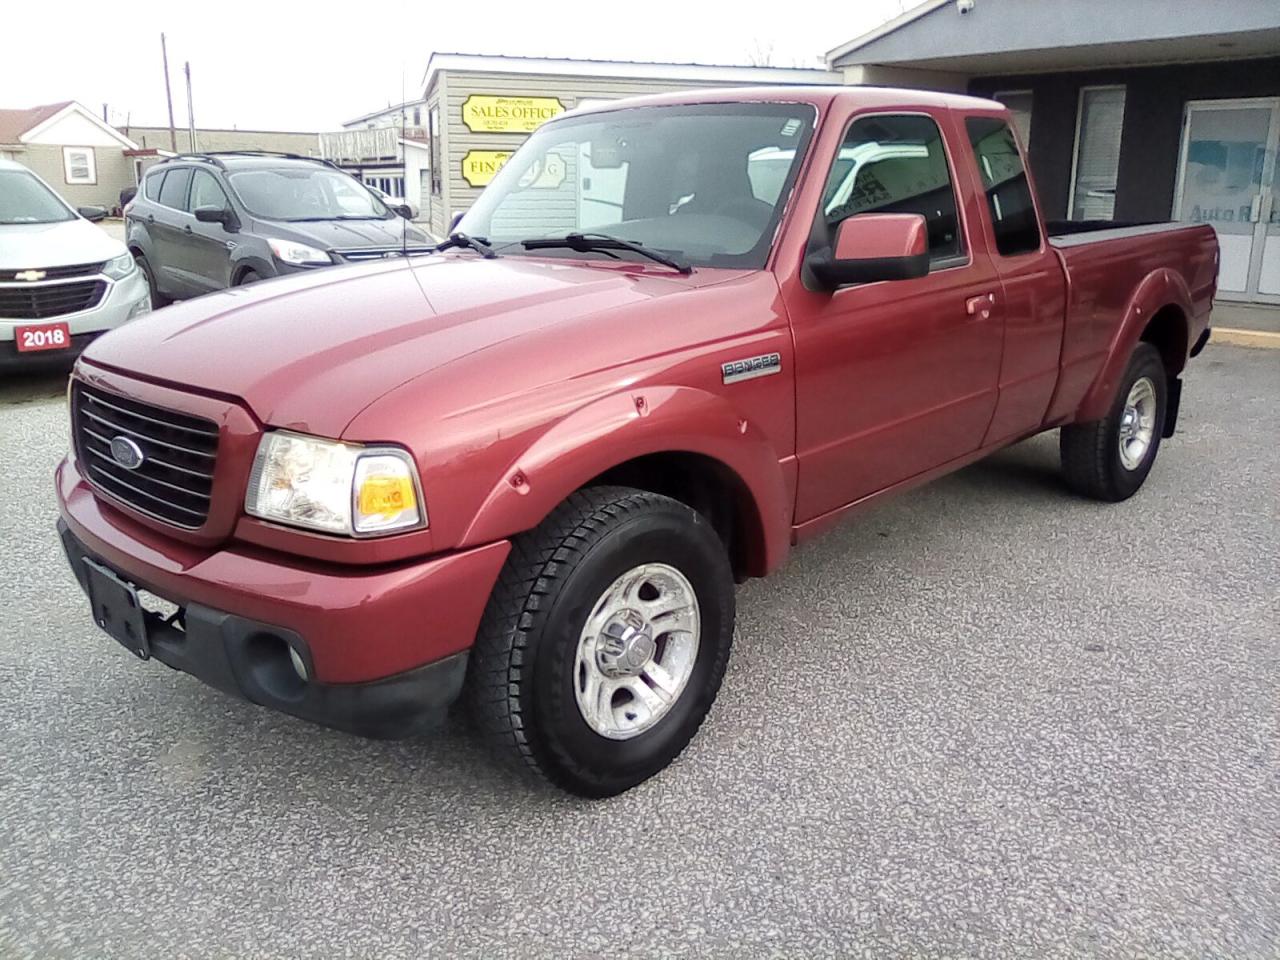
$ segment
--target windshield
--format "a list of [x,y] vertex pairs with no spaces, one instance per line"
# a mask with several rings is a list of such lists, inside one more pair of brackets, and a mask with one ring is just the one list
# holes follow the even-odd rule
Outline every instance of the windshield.
[[389,219],[395,216],[382,201],[375,197],[352,177],[331,168],[308,164],[294,166],[250,169],[231,172],[226,178],[247,210],[254,215],[267,219],[287,221],[361,219]]
[[23,170],[0,170],[0,224],[25,224],[61,222],[75,219],[75,215],[60,199],[57,195],[32,174]]
[[[804,104],[732,103],[629,108],[554,121],[539,128],[507,162],[459,224],[459,230],[499,247],[530,239],[559,237],[582,231],[607,234],[671,254],[693,265],[756,268],[764,266],[777,223],[812,130],[815,108]],[[576,250],[539,251],[539,255],[607,258],[608,252]],[[502,252],[523,253],[517,245]]]

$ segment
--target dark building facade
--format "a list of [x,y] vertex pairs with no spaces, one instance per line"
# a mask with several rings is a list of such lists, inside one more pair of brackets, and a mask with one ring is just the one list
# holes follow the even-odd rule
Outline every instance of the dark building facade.
[[1214,224],[1222,246],[1221,297],[1245,302],[1280,303],[1280,2],[1231,0],[1197,3],[1158,0],[927,0],[887,25],[828,53],[828,63],[849,82],[882,83],[966,91],[1005,102],[1013,111],[1029,155],[1047,217],[1054,219],[1141,221],[1176,219]]

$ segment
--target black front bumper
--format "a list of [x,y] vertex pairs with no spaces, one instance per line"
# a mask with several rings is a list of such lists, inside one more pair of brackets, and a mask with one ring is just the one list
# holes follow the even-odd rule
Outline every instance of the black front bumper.
[[[289,651],[293,649],[309,677],[313,675],[310,653],[305,640],[295,632],[192,603],[168,619],[155,612],[144,613],[146,628],[143,641],[125,644],[137,657],[156,659],[226,693],[322,725],[377,739],[396,739],[421,733],[439,724],[462,689],[469,653],[465,651],[401,674],[365,683],[327,684],[301,678]],[[87,559],[110,570],[110,566],[88,551],[60,519],[57,527],[67,558],[83,590],[92,597]]]

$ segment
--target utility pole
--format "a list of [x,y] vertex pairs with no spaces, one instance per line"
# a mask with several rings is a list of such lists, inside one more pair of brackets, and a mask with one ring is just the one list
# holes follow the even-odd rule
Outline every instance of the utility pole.
[[184,70],[186,81],[186,90],[187,96],[190,148],[193,153],[198,150],[196,139],[196,130],[195,126],[191,90],[191,74],[189,60],[184,63]]
[[162,31],[161,39],[166,97],[168,108],[169,128],[171,143],[171,149],[175,154],[177,151],[173,107],[167,57],[167,48],[165,35]]

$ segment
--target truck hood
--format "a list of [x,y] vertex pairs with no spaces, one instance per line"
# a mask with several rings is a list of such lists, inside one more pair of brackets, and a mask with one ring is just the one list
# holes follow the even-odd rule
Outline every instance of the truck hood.
[[77,219],[53,223],[27,224],[0,224],[0,270],[36,269],[107,261],[126,252],[123,243],[110,237],[103,229],[83,219]]
[[176,387],[239,398],[263,423],[336,438],[362,409],[395,387],[470,355],[504,344],[515,349],[529,348],[530,362],[538,362],[537,333],[603,311],[612,310],[738,276],[741,271],[699,270],[691,276],[675,275],[661,268],[618,267],[516,257],[487,260],[467,253],[331,268],[235,288],[162,309],[99,338],[83,353],[84,362]]

